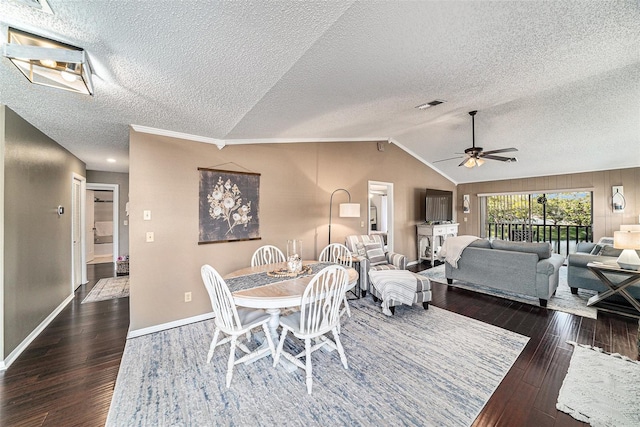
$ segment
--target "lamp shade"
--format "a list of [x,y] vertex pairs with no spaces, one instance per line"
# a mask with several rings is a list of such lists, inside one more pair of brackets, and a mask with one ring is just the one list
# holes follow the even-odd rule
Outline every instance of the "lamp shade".
[[356,203],[344,203],[340,204],[340,209],[339,216],[342,217],[360,217],[360,204]]
[[640,224],[629,224],[627,225],[621,225],[620,227],[620,231],[627,231],[640,232]]
[[640,231],[614,231],[614,248],[619,249],[634,249],[632,250],[640,249]]

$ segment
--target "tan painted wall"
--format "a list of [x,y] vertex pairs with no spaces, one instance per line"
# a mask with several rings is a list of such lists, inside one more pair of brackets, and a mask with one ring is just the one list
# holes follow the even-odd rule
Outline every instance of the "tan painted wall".
[[[533,178],[464,184],[458,185],[459,210],[457,214],[460,221],[460,234],[479,235],[480,226],[479,221],[479,201],[477,194],[507,192],[523,192],[566,189],[590,189],[593,193],[593,216],[594,240],[604,236],[612,236],[614,231],[619,229],[620,224],[637,224],[640,211],[640,168],[623,169],[573,174],[557,175]],[[627,204],[623,213],[613,213],[612,208],[612,189],[613,185],[624,185],[624,194]],[[471,202],[471,214],[462,214],[462,199],[464,194],[469,194]],[[466,216],[468,222],[463,222]]]
[[[221,150],[212,145],[132,132],[130,138],[130,217],[131,331],[142,329],[211,312],[211,307],[200,277],[200,267],[207,262],[224,274],[249,265],[252,253],[261,245],[273,244],[285,251],[287,239],[295,238],[303,240],[303,258],[315,258],[327,241],[330,193],[338,188],[345,188],[351,193],[353,202],[361,203],[362,218],[338,218],[337,206],[348,198],[344,192],[335,193],[332,227],[332,242],[343,242],[346,235],[365,232],[366,228],[359,228],[362,220],[366,226],[367,180],[393,182],[395,195],[395,251],[406,254],[411,261],[416,259],[415,223],[421,222],[421,195],[426,187],[456,190],[451,182],[393,145],[385,144],[385,152],[379,152],[375,143],[270,144],[229,146]],[[260,204],[260,224],[261,240],[252,241],[198,245],[198,167],[261,173]],[[155,233],[155,243],[144,243],[147,230]],[[193,302],[184,304],[184,294],[187,290],[193,292]],[[142,221],[143,210],[152,210],[152,221]]]
[[[0,106],[5,109],[4,183],[4,239],[3,309],[4,331],[4,358],[8,355],[49,315],[72,293],[71,229],[72,223],[72,173],[85,176],[85,165],[81,161],[8,108]],[[59,217],[56,212],[57,205],[63,205],[66,213]]]

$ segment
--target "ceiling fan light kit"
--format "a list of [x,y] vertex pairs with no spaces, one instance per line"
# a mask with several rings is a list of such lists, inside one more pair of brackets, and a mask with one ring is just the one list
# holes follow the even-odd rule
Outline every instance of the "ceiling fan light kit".
[[[518,151],[516,148],[507,148],[487,151],[483,151],[483,147],[475,147],[475,123],[474,118],[478,110],[468,112],[472,119],[472,147],[465,149],[464,153],[467,157],[457,166],[464,166],[468,168],[479,167],[483,165],[486,159],[495,160],[505,162],[517,162],[517,157],[512,157],[496,156],[497,153],[513,152]],[[435,161],[437,162],[455,159],[454,158]]]

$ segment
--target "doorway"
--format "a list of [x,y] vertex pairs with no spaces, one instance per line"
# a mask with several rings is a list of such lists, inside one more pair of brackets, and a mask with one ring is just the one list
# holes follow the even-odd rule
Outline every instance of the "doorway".
[[71,292],[73,292],[81,285],[87,282],[86,259],[85,249],[86,241],[86,236],[83,232],[85,225],[85,213],[83,206],[85,202],[86,184],[86,179],[78,174],[72,173],[72,192],[71,209],[72,231],[72,258],[72,284]]
[[118,235],[119,229],[118,222],[119,202],[118,184],[104,184],[88,183],[86,187],[86,204],[85,208],[86,214],[86,256],[87,264],[113,263],[114,267],[117,260],[118,254]]
[[393,183],[376,181],[368,181],[368,201],[369,206],[368,213],[368,234],[377,234],[381,235],[385,244],[385,250],[393,252]]

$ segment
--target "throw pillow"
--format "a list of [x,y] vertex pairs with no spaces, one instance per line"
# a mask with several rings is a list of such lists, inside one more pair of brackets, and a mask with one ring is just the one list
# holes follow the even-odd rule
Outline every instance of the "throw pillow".
[[490,249],[492,248],[491,243],[489,240],[483,239],[478,239],[469,244],[469,247],[474,247]]
[[355,244],[356,254],[361,257],[366,257],[366,250],[363,242],[358,242]]
[[613,237],[602,237],[597,243],[599,244],[606,245],[613,245]]
[[590,254],[591,255],[599,256],[601,253],[601,252],[605,246],[606,245],[596,244],[591,251]]
[[370,262],[371,266],[381,265],[382,264],[386,264],[387,262],[385,255],[379,243],[371,243],[364,245],[366,251],[366,255]]

